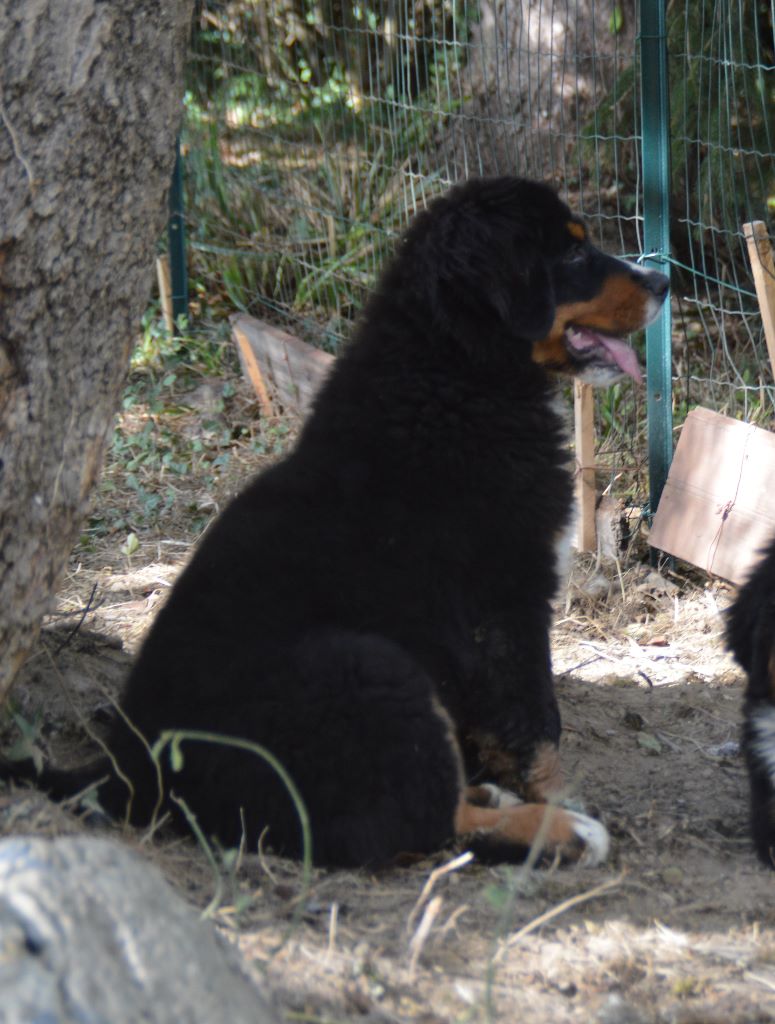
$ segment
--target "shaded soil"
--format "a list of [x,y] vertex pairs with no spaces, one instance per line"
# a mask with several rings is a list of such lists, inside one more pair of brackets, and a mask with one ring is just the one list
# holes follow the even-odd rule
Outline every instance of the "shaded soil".
[[[657,575],[634,556],[624,574],[578,559],[565,605],[558,610],[553,649],[564,728],[564,761],[571,791],[605,822],[614,838],[611,860],[603,868],[522,870],[462,863],[436,875],[462,851],[448,850],[429,860],[379,873],[315,871],[307,886],[299,865],[268,855],[225,853],[217,876],[193,840],[111,829],[162,866],[173,885],[209,914],[267,981],[286,1020],[317,1022],[457,1021],[731,1024],[775,1020],[775,877],[756,863],[747,836],[747,783],[737,744],[742,678],[723,649],[721,614],[733,594],[724,584]],[[185,547],[142,541],[129,557],[116,544],[74,561],[55,613],[14,694],[14,711],[34,729],[31,742],[63,764],[83,758],[91,745],[83,724],[93,731],[109,715],[134,649],[186,557]],[[86,827],[72,810],[57,808],[29,790],[0,790],[0,833],[41,832],[49,835]],[[11,742],[14,726],[6,720],[2,736]]]

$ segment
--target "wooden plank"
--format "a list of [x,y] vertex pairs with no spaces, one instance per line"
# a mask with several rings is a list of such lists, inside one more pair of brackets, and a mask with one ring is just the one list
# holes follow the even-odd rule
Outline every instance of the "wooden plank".
[[157,280],[162,312],[167,331],[171,337],[175,334],[170,270],[168,257],[164,255],[159,255],[156,261]]
[[713,574],[738,583],[743,581],[765,543],[775,532],[775,435],[763,429],[699,408],[690,412],[683,427],[649,538],[652,547],[676,556]]
[[775,264],[773,260],[772,244],[769,238],[765,222],[755,221],[742,225],[747,243],[754,281],[762,317],[765,336],[773,375],[775,375]]
[[234,326],[233,331],[243,372],[246,374],[256,393],[263,417],[269,418],[274,415],[274,408],[257,358],[245,333],[239,327]]
[[334,357],[273,326],[246,314],[237,314],[231,318],[232,329],[244,371],[256,391],[262,410],[267,415],[273,414],[275,402],[285,411],[306,414],[319,388],[330,370]]
[[576,545],[579,551],[597,551],[595,512],[596,502],[594,415],[594,395],[592,386],[574,380],[575,453],[576,457],[576,500],[578,509],[577,540]]

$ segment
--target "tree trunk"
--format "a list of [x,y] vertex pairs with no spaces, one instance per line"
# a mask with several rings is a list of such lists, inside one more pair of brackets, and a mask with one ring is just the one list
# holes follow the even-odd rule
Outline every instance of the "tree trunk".
[[[557,0],[549,5],[540,0],[479,0],[480,18],[471,30],[470,55],[461,77],[461,92],[469,98],[464,109],[468,117],[451,119],[446,158],[453,177],[471,173],[488,174],[515,173],[562,182],[571,174],[583,173],[580,156],[573,157],[579,131],[583,131],[593,110],[609,92],[612,83],[633,62],[637,23],[635,0],[622,0],[601,4],[591,0]],[[625,98],[632,105],[632,94]]]
[[82,521],[121,392],[134,332],[148,299],[155,244],[165,224],[165,200],[174,159],[174,144],[182,107],[183,67],[192,0],[125,0],[121,4],[86,0],[0,0],[0,703],[34,642]]

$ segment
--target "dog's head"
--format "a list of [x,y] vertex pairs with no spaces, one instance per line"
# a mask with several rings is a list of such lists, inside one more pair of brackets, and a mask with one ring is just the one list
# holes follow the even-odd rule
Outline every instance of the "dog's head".
[[654,320],[667,295],[670,280],[664,275],[605,254],[590,242],[584,224],[548,186],[522,178],[475,179],[453,189],[418,216],[405,236],[399,256],[410,276],[403,280],[427,306],[437,325],[469,348],[472,354],[495,345],[520,345],[526,356],[551,371],[569,374],[596,385],[608,384],[625,373],[640,381],[640,371],[634,350],[622,338]]

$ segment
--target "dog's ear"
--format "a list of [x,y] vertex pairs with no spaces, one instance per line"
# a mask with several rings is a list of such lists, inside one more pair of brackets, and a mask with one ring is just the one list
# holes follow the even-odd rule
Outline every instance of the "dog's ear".
[[456,205],[442,201],[425,214],[414,237],[407,237],[407,269],[412,278],[411,287],[441,330],[475,346],[488,335],[495,340],[507,337],[531,342],[540,340],[548,334],[554,318],[554,302],[551,274],[535,229],[528,224],[516,222],[511,211],[480,207],[476,204]]

